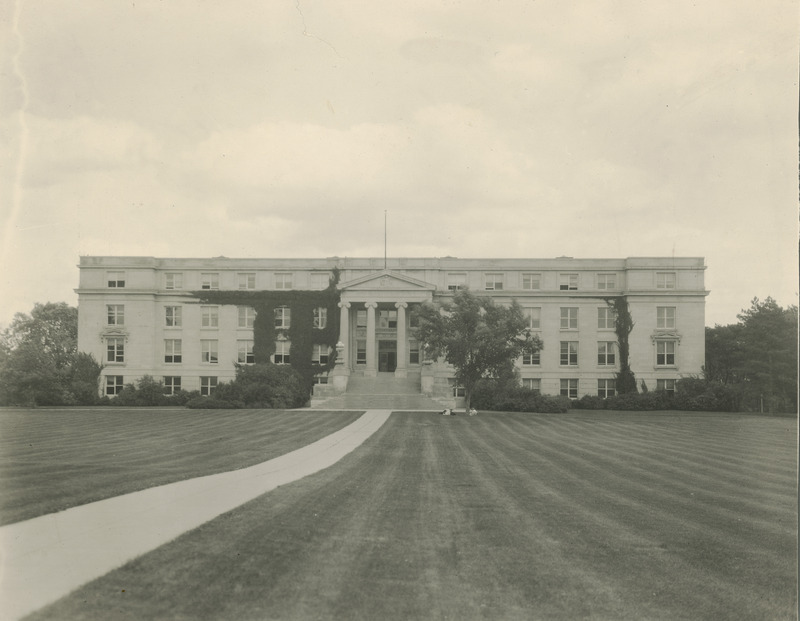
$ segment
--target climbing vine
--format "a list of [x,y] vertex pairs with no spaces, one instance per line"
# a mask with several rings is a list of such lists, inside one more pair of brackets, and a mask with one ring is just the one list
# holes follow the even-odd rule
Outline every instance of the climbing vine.
[[607,304],[613,308],[615,313],[615,330],[619,349],[620,369],[615,376],[616,391],[620,394],[637,393],[637,385],[635,375],[630,367],[629,356],[630,351],[629,344],[629,336],[633,329],[634,325],[627,300],[625,296],[610,298],[604,298]]
[[[253,351],[255,364],[271,363],[270,357],[276,352],[276,341],[286,340],[291,343],[289,359],[291,367],[300,373],[309,391],[316,375],[330,371],[334,367],[336,352],[335,347],[339,337],[339,306],[340,296],[337,286],[339,279],[339,269],[334,269],[328,287],[321,291],[301,290],[279,291],[195,291],[191,294],[203,303],[252,307],[256,314],[253,325],[254,338]],[[288,329],[276,327],[275,310],[283,306],[289,307],[291,315]],[[323,345],[329,348],[328,361],[322,365],[312,362],[314,345]],[[326,309],[326,320],[323,328],[314,328],[314,311],[318,308]]]

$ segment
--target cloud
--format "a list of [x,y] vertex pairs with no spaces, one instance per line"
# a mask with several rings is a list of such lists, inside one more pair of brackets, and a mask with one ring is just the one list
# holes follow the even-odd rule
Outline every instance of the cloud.
[[[21,93],[6,59],[0,123],[11,163],[18,152],[20,119],[31,128],[22,182],[20,215],[8,236],[12,269],[3,269],[0,318],[52,295],[71,300],[78,254],[161,254],[169,256],[275,256],[382,255],[384,213],[388,212],[390,254],[480,256],[618,256],[677,253],[708,256],[711,310],[725,304],[731,319],[753,294],[788,299],[796,289],[796,6],[784,0],[650,3],[562,3],[411,0],[403,3],[223,2],[115,3],[87,0],[79,5],[21,3],[19,62],[29,93],[29,109],[20,117]],[[18,49],[1,37],[10,55]]]
[[65,119],[51,119],[28,115],[28,125],[31,137],[24,181],[25,187],[35,187],[59,183],[77,175],[91,175],[123,169],[141,169],[158,161],[160,146],[156,137],[147,130],[131,122],[82,116]]

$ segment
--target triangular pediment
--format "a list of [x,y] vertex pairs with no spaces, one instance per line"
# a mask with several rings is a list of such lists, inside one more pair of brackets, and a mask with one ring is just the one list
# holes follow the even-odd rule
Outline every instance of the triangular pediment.
[[396,291],[433,291],[437,287],[433,284],[429,283],[389,270],[384,270],[339,284],[339,289],[343,291],[379,290]]

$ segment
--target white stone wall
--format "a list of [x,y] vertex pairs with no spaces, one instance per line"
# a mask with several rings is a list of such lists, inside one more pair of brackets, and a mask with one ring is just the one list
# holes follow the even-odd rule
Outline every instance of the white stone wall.
[[[619,367],[619,352],[615,368],[597,365],[597,341],[616,341],[614,331],[597,329],[597,308],[605,306],[603,296],[627,295],[635,326],[630,338],[632,368],[639,382],[643,379],[652,391],[658,379],[671,379],[700,374],[704,363],[705,318],[704,261],[700,258],[560,259],[490,259],[408,258],[388,260],[389,270],[436,286],[435,298],[447,298],[448,273],[464,273],[471,291],[496,298],[497,303],[509,303],[514,298],[522,305],[542,308],[540,336],[545,343],[540,366],[520,366],[522,378],[539,378],[544,394],[559,394],[561,379],[579,379],[579,394],[597,394],[597,378],[612,378]],[[274,290],[276,273],[291,272],[293,289],[325,288],[316,274],[325,273],[339,265],[343,284],[383,271],[384,259],[323,258],[317,259],[161,259],[149,257],[82,257],[80,264],[78,349],[92,354],[105,365],[103,375],[123,375],[127,384],[149,374],[160,380],[165,376],[181,376],[184,390],[199,390],[201,376],[216,376],[220,382],[233,378],[238,340],[252,340],[252,329],[239,329],[237,307],[219,306],[219,327],[201,328],[201,305],[187,293],[201,288],[202,273],[219,273],[219,289],[237,290],[239,273],[255,273],[255,290]],[[675,307],[676,323],[667,336],[676,340],[676,362],[670,367],[657,366],[653,336],[667,334],[656,326],[656,309],[660,306]],[[117,327],[107,325],[107,304],[124,304],[125,362],[107,362],[104,336]],[[579,341],[578,367],[560,365],[560,341]],[[182,363],[164,363],[164,339],[181,338]],[[217,339],[219,360],[217,365],[201,362],[202,339]],[[578,308],[578,330],[560,328],[561,307]],[[165,324],[165,306],[182,306],[182,328],[168,328]],[[489,292],[484,290],[485,273],[503,274],[503,290]],[[165,273],[175,272],[183,274],[183,290],[169,292],[165,287]],[[522,290],[522,273],[542,274],[539,290]],[[561,274],[578,273],[578,291],[561,291]],[[658,272],[675,273],[675,289],[658,289]],[[125,288],[108,288],[108,272],[124,272]],[[598,289],[598,273],[616,275],[615,288]],[[376,289],[372,298],[391,296],[392,292]],[[447,368],[441,367],[436,373],[446,381]]]

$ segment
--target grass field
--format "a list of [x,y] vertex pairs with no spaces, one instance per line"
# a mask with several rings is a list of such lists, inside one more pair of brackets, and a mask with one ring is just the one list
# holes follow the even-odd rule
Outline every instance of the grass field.
[[356,412],[322,412],[255,410],[230,411],[171,409],[71,409],[0,410],[0,524],[7,524],[94,501],[184,479],[241,468],[268,460],[313,442],[347,425],[360,415]]
[[397,413],[360,448],[329,469],[264,495],[97,580],[31,617],[38,620],[244,619],[606,619],[610,620],[675,619],[795,619],[797,567],[796,420],[717,414],[580,412],[561,415],[487,414],[473,418]]

